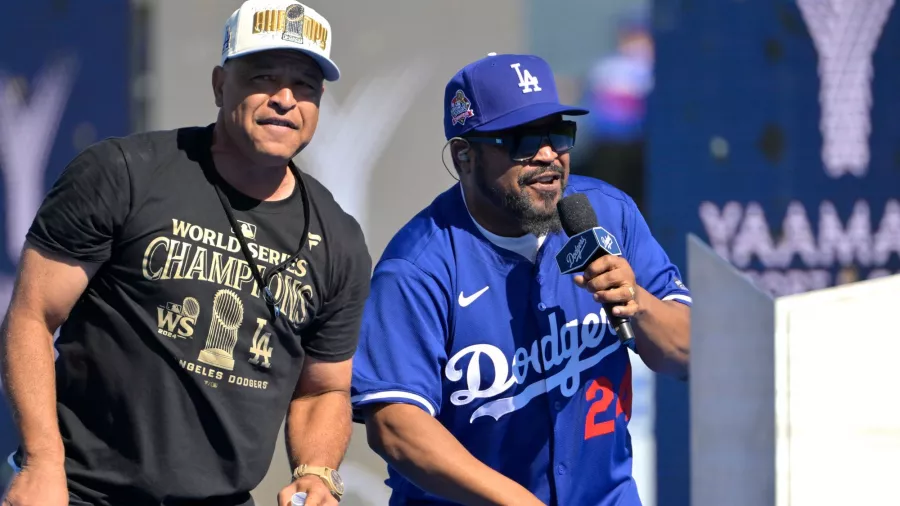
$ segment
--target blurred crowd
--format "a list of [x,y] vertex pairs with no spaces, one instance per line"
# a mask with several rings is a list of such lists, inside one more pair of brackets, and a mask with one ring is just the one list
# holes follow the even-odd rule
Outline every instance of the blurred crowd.
[[649,13],[645,10],[629,9],[620,16],[616,33],[616,43],[613,51],[598,58],[586,74],[582,84],[581,105],[591,111],[579,124],[578,149],[573,153],[572,172],[605,180],[628,193],[643,211],[644,154],[645,138],[646,99],[653,86],[653,71],[654,49]]

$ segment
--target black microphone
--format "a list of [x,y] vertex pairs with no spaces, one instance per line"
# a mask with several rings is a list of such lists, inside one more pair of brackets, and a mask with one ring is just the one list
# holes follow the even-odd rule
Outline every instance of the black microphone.
[[[562,274],[582,272],[591,262],[605,255],[614,255],[621,256],[621,250],[615,237],[598,224],[595,212],[586,196],[580,192],[563,198],[558,202],[557,207],[562,226],[569,240],[556,256],[557,265]],[[634,334],[628,317],[614,316],[612,309],[614,304],[603,304],[607,316],[622,344],[633,348]]]

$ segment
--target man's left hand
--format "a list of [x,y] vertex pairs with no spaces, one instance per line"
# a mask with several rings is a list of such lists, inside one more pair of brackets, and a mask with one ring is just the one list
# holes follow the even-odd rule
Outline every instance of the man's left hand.
[[313,475],[307,475],[299,478],[286,487],[282,489],[278,496],[278,506],[291,506],[291,499],[294,493],[299,492],[304,492],[307,494],[305,506],[338,506],[338,502],[331,493],[323,480],[317,476]]
[[641,309],[637,299],[638,291],[634,272],[628,262],[623,257],[614,255],[605,255],[593,261],[587,266],[582,274],[574,276],[574,281],[576,285],[583,288],[592,293],[595,301],[605,304],[616,304],[612,314],[617,316],[632,317]]

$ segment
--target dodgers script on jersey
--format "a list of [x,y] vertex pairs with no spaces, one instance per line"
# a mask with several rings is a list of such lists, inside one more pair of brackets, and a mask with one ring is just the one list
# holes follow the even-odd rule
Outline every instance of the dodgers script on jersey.
[[[562,231],[546,237],[534,262],[487,241],[471,219],[458,186],[453,186],[412,219],[392,240],[375,269],[354,365],[353,402],[357,421],[363,405],[393,401],[416,405],[436,417],[476,458],[521,484],[548,505],[608,506],[641,505],[632,475],[632,451],[627,426],[631,412],[631,374],[628,350],[620,344],[600,304],[573,282],[572,275],[561,274],[554,258],[568,239]],[[593,205],[601,225],[617,239],[641,286],[661,299],[691,304],[690,293],[681,281],[679,272],[653,237],[631,198],[602,181],[571,175],[565,194],[584,193]],[[390,468],[388,484],[393,490],[390,504],[450,504],[419,489]]]

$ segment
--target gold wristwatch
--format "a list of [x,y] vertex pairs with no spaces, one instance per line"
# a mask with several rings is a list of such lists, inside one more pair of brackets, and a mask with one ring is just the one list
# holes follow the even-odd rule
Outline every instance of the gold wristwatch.
[[294,480],[306,475],[313,475],[317,476],[323,480],[335,498],[340,501],[344,491],[344,484],[337,470],[322,466],[313,466],[302,464],[293,471],[292,476]]

